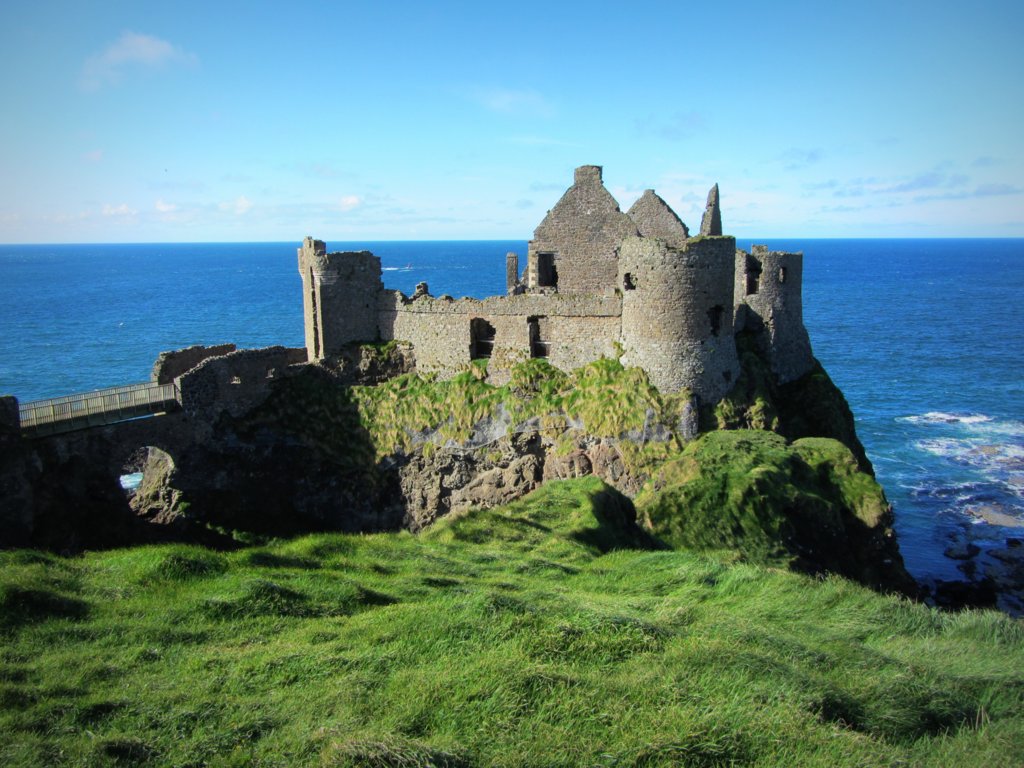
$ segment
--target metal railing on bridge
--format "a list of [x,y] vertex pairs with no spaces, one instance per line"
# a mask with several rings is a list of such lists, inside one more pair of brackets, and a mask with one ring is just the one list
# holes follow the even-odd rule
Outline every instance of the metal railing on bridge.
[[180,399],[175,383],[159,384],[153,382],[102,389],[90,392],[18,404],[22,434],[28,437],[38,437],[109,424],[145,416],[150,416],[177,410],[180,406]]

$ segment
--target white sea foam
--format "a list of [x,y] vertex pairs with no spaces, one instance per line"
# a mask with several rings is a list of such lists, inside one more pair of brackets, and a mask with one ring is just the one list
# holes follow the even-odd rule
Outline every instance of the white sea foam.
[[119,478],[122,489],[129,491],[133,491],[137,490],[141,483],[144,473],[138,472],[123,475]]
[[923,414],[900,417],[896,420],[914,424],[962,424],[969,425],[989,422],[993,419],[985,414],[969,413],[952,413],[937,411],[933,411]]

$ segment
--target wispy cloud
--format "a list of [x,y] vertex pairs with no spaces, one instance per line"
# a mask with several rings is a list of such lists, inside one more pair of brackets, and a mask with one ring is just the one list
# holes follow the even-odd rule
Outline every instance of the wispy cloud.
[[791,148],[785,152],[778,158],[783,164],[785,170],[802,170],[818,163],[822,158],[822,154],[821,150],[814,148],[810,149],[802,148]]
[[471,97],[479,104],[489,110],[503,114],[512,114],[521,116],[548,117],[554,113],[554,107],[550,101],[538,91],[532,89],[478,88],[471,91]]
[[[900,178],[856,177],[840,180],[833,178],[824,181],[805,184],[803,188],[807,197],[826,195],[841,199],[871,196],[892,200],[913,198],[917,200],[930,199],[949,199],[953,196],[976,196],[967,189],[971,178],[966,174],[948,173],[942,170],[935,169]],[[933,196],[926,198],[920,193],[933,193]]]
[[339,201],[338,208],[343,212],[350,211],[360,206],[364,201],[357,195],[345,195]]
[[706,120],[701,113],[694,111],[682,112],[678,111],[670,115],[653,114],[634,120],[634,125],[638,133],[642,136],[651,136],[671,141],[680,141],[690,138],[704,130],[706,126]]
[[989,183],[979,185],[970,190],[963,190],[915,197],[915,202],[923,202],[943,200],[957,200],[983,198],[1016,195],[1024,194],[1024,188],[1004,183]]
[[160,213],[171,213],[179,209],[176,204],[166,202],[159,198],[154,205],[155,210]]
[[126,31],[102,52],[88,58],[83,65],[79,83],[82,90],[95,91],[107,85],[115,84],[121,81],[125,74],[134,69],[159,69],[174,65],[187,66],[194,66],[198,64],[198,57],[194,54],[178,47],[169,42],[153,36]]
[[110,217],[118,217],[133,216],[137,214],[137,210],[130,208],[126,203],[122,203],[116,206],[109,204],[105,204],[102,209],[102,215]]
[[242,195],[235,200],[230,202],[223,202],[218,205],[219,210],[233,213],[240,216],[246,214],[252,209],[254,204],[246,196]]
[[91,163],[97,163],[101,162],[104,156],[104,151],[101,149],[96,149],[83,154],[83,159]]

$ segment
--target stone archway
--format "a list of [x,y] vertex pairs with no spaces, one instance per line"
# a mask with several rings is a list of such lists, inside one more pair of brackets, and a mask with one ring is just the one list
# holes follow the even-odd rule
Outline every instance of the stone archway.
[[[181,493],[173,485],[176,468],[174,459],[171,454],[156,446],[148,445],[134,450],[123,464],[120,477],[121,485],[128,497],[129,505],[134,513],[140,517],[154,523],[165,523],[170,522],[179,515],[182,502]],[[135,482],[125,483],[127,477],[132,477]]]

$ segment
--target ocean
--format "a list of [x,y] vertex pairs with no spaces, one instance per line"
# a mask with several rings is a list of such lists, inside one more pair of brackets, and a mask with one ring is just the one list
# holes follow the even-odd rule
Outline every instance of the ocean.
[[[804,316],[815,354],[845,394],[855,414],[859,435],[895,510],[897,536],[908,570],[921,581],[964,579],[975,564],[948,556],[970,544],[992,552],[1024,537],[1024,239],[862,240],[739,240],[738,247],[749,249],[752,242],[804,253]],[[146,380],[158,352],[197,344],[234,343],[241,347],[303,344],[301,284],[296,265],[297,243],[80,245],[2,245],[0,253],[0,391],[24,401]],[[382,258],[385,286],[411,293],[417,282],[427,281],[433,295],[484,296],[504,293],[504,258],[509,250],[525,258],[526,241],[328,242],[329,250],[371,250]]]

